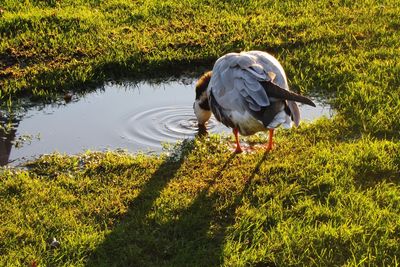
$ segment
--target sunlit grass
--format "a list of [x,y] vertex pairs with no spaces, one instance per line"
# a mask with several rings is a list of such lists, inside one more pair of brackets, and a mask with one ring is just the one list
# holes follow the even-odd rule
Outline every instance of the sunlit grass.
[[[35,261],[40,264],[106,266],[113,265],[164,266],[266,265],[356,265],[360,263],[376,265],[397,263],[399,252],[399,223],[400,193],[398,183],[400,168],[400,147],[398,143],[365,137],[348,142],[340,140],[340,136],[314,131],[313,127],[328,127],[329,122],[323,120],[313,126],[304,127],[287,135],[283,132],[277,140],[275,151],[266,154],[261,150],[255,153],[235,155],[230,152],[228,140],[215,136],[206,139],[186,142],[171,155],[162,157],[134,156],[111,153],[90,153],[74,157],[57,155],[47,156],[33,163],[28,171],[3,170],[0,191],[3,201],[2,216],[2,265],[13,262],[25,264]],[[52,249],[48,242],[54,237],[61,243],[60,248]],[[259,136],[250,141],[265,142],[265,136]]]
[[[259,49],[272,53],[282,62],[294,91],[323,96],[336,108],[334,119],[324,119],[289,131],[279,130],[276,135],[276,149],[269,154],[261,150],[249,154],[233,155],[226,139],[216,136],[184,143],[171,154],[158,157],[112,153],[91,153],[75,156],[49,155],[31,163],[27,170],[0,168],[0,265],[10,265],[129,266],[273,266],[302,265],[335,266],[350,265],[395,266],[399,264],[400,246],[400,143],[400,62],[399,4],[395,1],[281,1],[44,1],[20,2],[7,0],[2,2],[0,17],[0,98],[11,103],[23,94],[38,99],[55,97],[67,90],[82,90],[82,85],[94,85],[108,79],[153,77],[210,66],[214,60],[226,52]],[[248,137],[247,142],[266,142],[266,136]],[[57,249],[49,246],[53,237],[61,243]]]
[[234,1],[222,3],[215,1],[118,1],[42,1],[20,4],[14,1],[4,1],[0,24],[0,91],[2,100],[10,96],[29,95],[35,98],[44,99],[71,90],[82,90],[82,85],[93,86],[107,79],[153,77],[194,70],[198,67],[210,66],[215,59],[227,52],[255,49],[265,50],[275,55],[282,63],[287,72],[292,88],[303,93],[330,94],[336,101],[336,108],[354,121],[355,126],[378,135],[393,135],[393,129],[399,132],[399,97],[398,89],[400,73],[399,56],[399,7],[396,1],[385,1],[378,5],[375,1],[301,1],[287,1],[276,3],[272,1]]

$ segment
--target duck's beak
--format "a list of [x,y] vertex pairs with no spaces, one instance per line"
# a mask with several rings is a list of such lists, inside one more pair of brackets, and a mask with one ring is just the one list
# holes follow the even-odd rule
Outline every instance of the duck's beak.
[[201,137],[206,135],[208,134],[207,129],[205,125],[206,124],[198,124],[198,132],[197,136]]

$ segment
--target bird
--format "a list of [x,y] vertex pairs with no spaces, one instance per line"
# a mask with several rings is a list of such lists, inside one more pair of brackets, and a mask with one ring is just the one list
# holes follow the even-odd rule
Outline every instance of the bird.
[[280,126],[284,128],[291,128],[293,124],[297,127],[300,122],[300,112],[296,102],[302,103],[315,107],[315,103],[309,98],[296,93],[289,90],[286,74],[282,66],[274,56],[264,51],[245,51],[238,53],[228,53],[217,59],[211,71],[205,72],[198,80],[195,87],[195,99],[193,107],[199,128],[203,130],[212,113],[216,119],[226,126],[231,128],[235,137],[236,148],[234,152],[239,153],[243,152],[239,140],[239,135],[248,136],[261,131],[269,131],[268,145],[265,150],[270,151],[273,147],[273,141],[274,129]]

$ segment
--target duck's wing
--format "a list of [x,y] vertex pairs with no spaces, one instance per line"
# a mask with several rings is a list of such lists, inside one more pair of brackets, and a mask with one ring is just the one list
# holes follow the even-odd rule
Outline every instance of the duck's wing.
[[256,111],[260,111],[261,108],[270,105],[270,101],[265,91],[259,81],[268,80],[271,78],[262,70],[262,66],[257,63],[254,56],[249,55],[242,53],[230,53],[217,60],[213,69],[213,75],[210,82],[209,90],[212,90],[215,99],[223,109],[231,110],[237,106],[239,100],[244,100],[244,102],[250,110]]
[[212,91],[210,91],[209,100],[211,110],[217,120],[222,123],[226,126],[228,127],[235,128],[237,127],[229,115],[229,109],[226,109],[221,106],[216,99]]
[[270,75],[271,79],[270,81],[265,81],[263,86],[266,91],[268,96],[286,100],[288,106],[291,113],[292,119],[295,125],[298,126],[300,121],[300,112],[296,102],[307,104],[315,107],[315,104],[308,98],[297,94],[291,91],[288,86],[286,76],[283,68],[277,59],[271,55],[265,52],[261,51],[250,51],[245,53],[247,53],[256,57],[258,61],[268,73],[277,74],[275,78]]
[[215,65],[213,71],[213,77],[210,83],[210,90],[213,90],[215,101],[217,101],[221,107],[228,110],[237,107],[239,99],[244,103],[249,112],[258,114],[270,109],[269,107],[278,100],[286,100],[295,124],[297,126],[300,120],[300,113],[295,101],[307,104],[312,106],[316,106],[310,99],[290,91],[288,87],[286,77],[282,67],[278,61],[272,56],[267,53],[259,51],[249,51],[251,52],[234,53],[228,54],[218,60]]

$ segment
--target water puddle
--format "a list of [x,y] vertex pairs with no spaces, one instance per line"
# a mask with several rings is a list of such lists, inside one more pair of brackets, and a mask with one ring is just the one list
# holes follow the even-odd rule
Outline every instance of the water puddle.
[[[133,152],[139,152],[158,153],[162,151],[163,143],[174,143],[178,140],[194,137],[198,132],[197,124],[192,107],[194,99],[194,92],[195,80],[168,81],[160,83],[143,82],[139,83],[107,84],[101,88],[78,99],[73,97],[71,102],[27,107],[16,116],[5,116],[6,112],[0,112],[0,165],[5,165],[10,162],[14,165],[41,155],[56,152],[74,154],[87,150],[98,151],[124,149]],[[322,116],[332,117],[332,111],[330,107],[314,100],[318,104],[316,108],[300,105],[303,120],[310,121]],[[231,133],[231,130],[218,122],[212,117],[207,128],[210,133]]]

